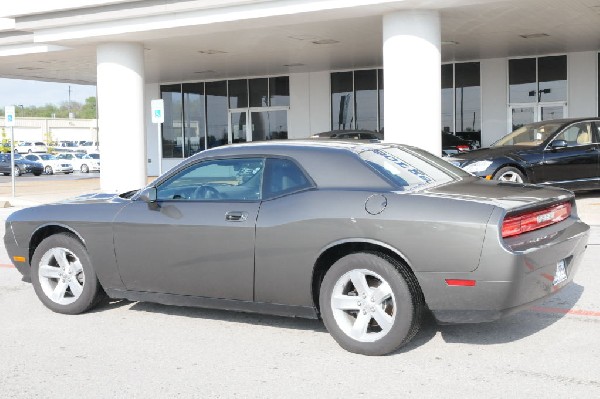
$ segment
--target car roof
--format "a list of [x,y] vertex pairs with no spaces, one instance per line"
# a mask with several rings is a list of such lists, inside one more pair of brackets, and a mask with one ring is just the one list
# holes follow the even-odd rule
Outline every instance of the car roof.
[[[295,159],[313,179],[318,186],[332,188],[349,187],[379,189],[390,190],[390,184],[362,161],[358,155],[363,151],[393,147],[406,148],[410,147],[397,144],[389,144],[378,142],[365,142],[337,140],[302,139],[298,140],[264,141],[226,145],[203,151],[192,156],[182,163],[168,174],[162,177],[161,181],[167,179],[169,175],[199,160],[224,157],[257,156],[289,157]],[[352,179],[347,178],[352,175]]]

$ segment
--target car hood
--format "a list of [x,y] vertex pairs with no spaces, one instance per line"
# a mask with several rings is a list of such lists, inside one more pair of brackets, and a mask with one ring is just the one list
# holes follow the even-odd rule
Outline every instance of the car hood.
[[449,157],[448,161],[457,160],[467,161],[482,160],[489,160],[501,157],[520,157],[525,154],[539,151],[539,147],[521,146],[503,146],[501,147],[492,147],[479,149],[459,154],[459,155]]
[[57,204],[76,204],[109,203],[121,203],[129,200],[122,198],[119,194],[105,193],[88,193],[90,194],[85,194],[72,198],[57,202]]
[[549,203],[562,202],[571,200],[574,196],[572,192],[563,189],[546,187],[535,185],[506,182],[490,181],[478,178],[469,178],[458,182],[433,188],[426,191],[427,195],[467,201],[474,201],[480,203],[485,203],[499,207],[509,211],[517,211],[522,208],[529,208],[533,206],[541,206]]

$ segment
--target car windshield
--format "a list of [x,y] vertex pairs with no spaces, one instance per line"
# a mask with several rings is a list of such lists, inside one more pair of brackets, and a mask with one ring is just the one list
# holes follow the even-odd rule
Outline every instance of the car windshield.
[[58,159],[53,155],[47,154],[43,154],[39,156],[42,160],[54,160]]
[[396,147],[370,149],[360,153],[360,157],[370,166],[396,185],[403,190],[413,190],[419,188],[441,185],[455,180],[459,178],[469,176],[469,174],[458,168],[424,151],[419,150],[415,148],[403,149]]
[[538,123],[526,125],[523,126],[503,137],[492,145],[491,147],[497,147],[517,145],[526,146],[536,146],[541,144],[558,130],[562,125],[562,123],[545,122],[543,123]]
[[100,154],[94,153],[92,154],[88,154],[89,157],[93,159],[100,159]]

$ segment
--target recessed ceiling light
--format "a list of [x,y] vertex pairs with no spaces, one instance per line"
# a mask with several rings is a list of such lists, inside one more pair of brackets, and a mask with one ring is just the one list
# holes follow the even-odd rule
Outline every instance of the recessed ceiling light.
[[36,70],[41,70],[44,68],[36,67],[19,67],[15,69],[22,70],[27,70],[31,71]]
[[208,50],[199,50],[198,52],[202,54],[212,55],[217,54],[224,54],[228,52],[224,51],[211,49]]
[[441,45],[458,45],[459,43],[460,42],[454,41],[441,41]]
[[521,37],[527,39],[540,38],[549,36],[549,34],[543,33],[533,33],[535,34],[530,34],[518,35]]
[[332,39],[321,39],[317,40],[311,42],[314,44],[319,45],[326,45],[339,43],[339,41]]
[[293,63],[289,64],[285,64],[282,66],[287,67],[296,67],[303,66],[306,64],[300,63]]
[[204,74],[215,73],[215,71],[213,70],[205,70],[201,71],[197,71],[193,73],[195,74]]

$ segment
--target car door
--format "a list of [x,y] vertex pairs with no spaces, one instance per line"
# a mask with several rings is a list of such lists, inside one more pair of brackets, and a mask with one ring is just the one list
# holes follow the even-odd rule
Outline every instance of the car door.
[[598,176],[600,157],[596,129],[594,123],[589,122],[579,122],[569,125],[554,137],[553,141],[562,140],[566,141],[567,147],[553,148],[550,143],[544,151],[544,166],[538,170],[539,180],[570,188],[594,188],[598,183]]
[[0,154],[0,173],[9,173],[11,172],[10,161],[10,156],[5,154]]
[[125,286],[130,290],[241,300],[253,300],[255,226],[260,203],[260,190],[265,161],[261,158],[236,158],[230,159],[208,160],[191,165],[176,173],[156,187],[156,202],[134,201],[119,213],[114,222],[114,234],[115,250],[120,273]]

